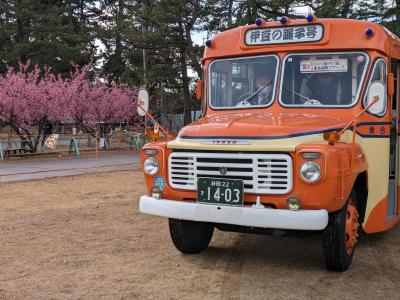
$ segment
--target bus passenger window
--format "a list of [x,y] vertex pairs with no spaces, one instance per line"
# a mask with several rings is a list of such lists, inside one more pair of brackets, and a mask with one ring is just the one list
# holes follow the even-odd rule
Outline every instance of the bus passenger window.
[[398,93],[397,95],[398,81],[398,61],[394,60],[392,60],[391,67],[391,71],[394,75],[394,91],[392,99],[392,111],[396,111],[397,107],[397,101]]

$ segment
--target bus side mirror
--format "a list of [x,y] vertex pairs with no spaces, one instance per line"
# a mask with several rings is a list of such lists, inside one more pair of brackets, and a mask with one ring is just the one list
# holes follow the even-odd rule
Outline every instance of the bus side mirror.
[[395,86],[394,74],[392,73],[388,73],[388,93],[390,96],[391,98],[394,94]]
[[144,88],[140,88],[138,92],[138,104],[137,111],[139,116],[145,116],[149,109],[149,94],[148,90]]
[[203,94],[203,82],[202,80],[198,80],[196,86],[196,99],[198,100],[202,100]]
[[377,98],[378,100],[368,108],[368,112],[374,115],[381,116],[384,112],[385,114],[387,104],[386,97],[385,85],[379,81],[375,81],[377,82],[372,83],[369,88],[366,106],[370,105],[372,101]]

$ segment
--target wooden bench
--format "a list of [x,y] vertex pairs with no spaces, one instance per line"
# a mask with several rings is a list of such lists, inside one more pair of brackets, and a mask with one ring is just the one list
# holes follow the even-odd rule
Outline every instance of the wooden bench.
[[23,156],[27,154],[33,153],[34,152],[30,149],[24,148],[8,148],[4,150],[4,155],[5,157],[18,156]]

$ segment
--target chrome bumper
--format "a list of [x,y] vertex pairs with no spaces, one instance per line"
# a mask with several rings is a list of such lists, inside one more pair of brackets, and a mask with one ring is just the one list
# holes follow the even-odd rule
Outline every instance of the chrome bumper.
[[227,224],[254,227],[299,230],[322,230],[328,225],[328,212],[325,210],[308,210],[292,211],[284,209],[259,208],[247,207],[222,206],[180,201],[165,199],[159,199],[147,196],[140,197],[139,210],[141,213],[171,218],[195,221]]

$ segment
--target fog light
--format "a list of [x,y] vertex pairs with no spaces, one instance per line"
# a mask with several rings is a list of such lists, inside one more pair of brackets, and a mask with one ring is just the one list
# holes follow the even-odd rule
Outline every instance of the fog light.
[[301,200],[294,196],[290,196],[287,201],[288,209],[292,211],[296,211],[300,210],[301,206]]
[[151,190],[151,197],[159,199],[161,198],[161,192],[159,188],[157,187],[153,187]]

